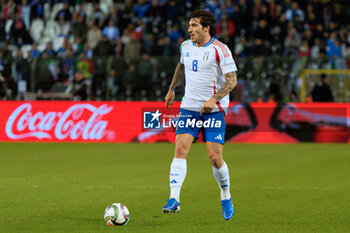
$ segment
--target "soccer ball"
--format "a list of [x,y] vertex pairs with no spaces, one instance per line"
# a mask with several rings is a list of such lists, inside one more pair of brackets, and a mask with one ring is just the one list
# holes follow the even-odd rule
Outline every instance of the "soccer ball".
[[121,225],[125,225],[128,223],[129,219],[129,211],[126,206],[120,203],[114,203],[109,206],[106,209],[104,213],[104,219],[109,226]]

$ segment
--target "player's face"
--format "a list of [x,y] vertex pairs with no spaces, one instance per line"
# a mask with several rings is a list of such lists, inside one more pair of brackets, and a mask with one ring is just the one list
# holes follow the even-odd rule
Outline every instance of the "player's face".
[[200,19],[198,18],[191,18],[189,22],[189,26],[188,31],[190,35],[190,38],[193,43],[199,43],[203,40],[205,33],[209,33],[208,32],[207,28],[204,28],[200,23]]

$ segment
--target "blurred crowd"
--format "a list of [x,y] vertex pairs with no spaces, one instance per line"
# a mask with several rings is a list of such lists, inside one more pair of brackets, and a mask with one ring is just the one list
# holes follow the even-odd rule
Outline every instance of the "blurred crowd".
[[[112,97],[132,99],[139,88],[143,88],[146,92],[151,90],[151,83],[147,80],[152,72],[151,58],[157,56],[178,56],[180,44],[187,38],[188,15],[195,9],[206,9],[213,12],[217,20],[215,33],[217,38],[227,44],[236,57],[257,56],[271,56],[328,57],[347,67],[350,56],[350,2],[346,0],[211,0],[204,1],[198,0],[103,0],[97,1],[77,0],[0,0],[0,98],[15,99],[19,92],[34,91],[47,91],[57,82],[73,83],[86,89],[83,95],[77,94],[77,99],[94,99],[99,88],[92,88],[91,85],[106,86]],[[103,73],[107,81],[102,85],[104,78],[97,79],[95,74],[101,64],[96,57],[122,57],[127,66],[122,72],[118,72],[119,67],[112,67]],[[34,59],[40,61],[33,64]]]

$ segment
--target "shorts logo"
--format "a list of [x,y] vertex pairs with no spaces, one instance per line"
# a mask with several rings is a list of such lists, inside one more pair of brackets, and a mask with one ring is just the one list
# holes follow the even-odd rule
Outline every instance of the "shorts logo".
[[161,114],[158,109],[156,112],[143,112],[143,128],[146,129],[157,129],[161,128]]

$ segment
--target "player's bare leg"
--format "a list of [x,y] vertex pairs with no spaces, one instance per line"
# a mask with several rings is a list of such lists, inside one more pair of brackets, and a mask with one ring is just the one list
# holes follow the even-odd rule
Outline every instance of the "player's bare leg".
[[164,213],[174,213],[180,211],[180,193],[183,182],[186,176],[187,169],[186,158],[191,146],[194,139],[194,136],[185,133],[176,135],[175,149],[174,158],[171,165],[170,170],[170,197],[166,205],[162,209]]
[[228,220],[232,218],[234,213],[231,197],[230,190],[229,171],[227,166],[223,159],[222,153],[223,149],[223,145],[219,143],[211,142],[206,142],[206,146],[209,159],[212,165],[213,171],[214,176],[218,183],[220,189],[221,195],[221,202],[224,220]]

